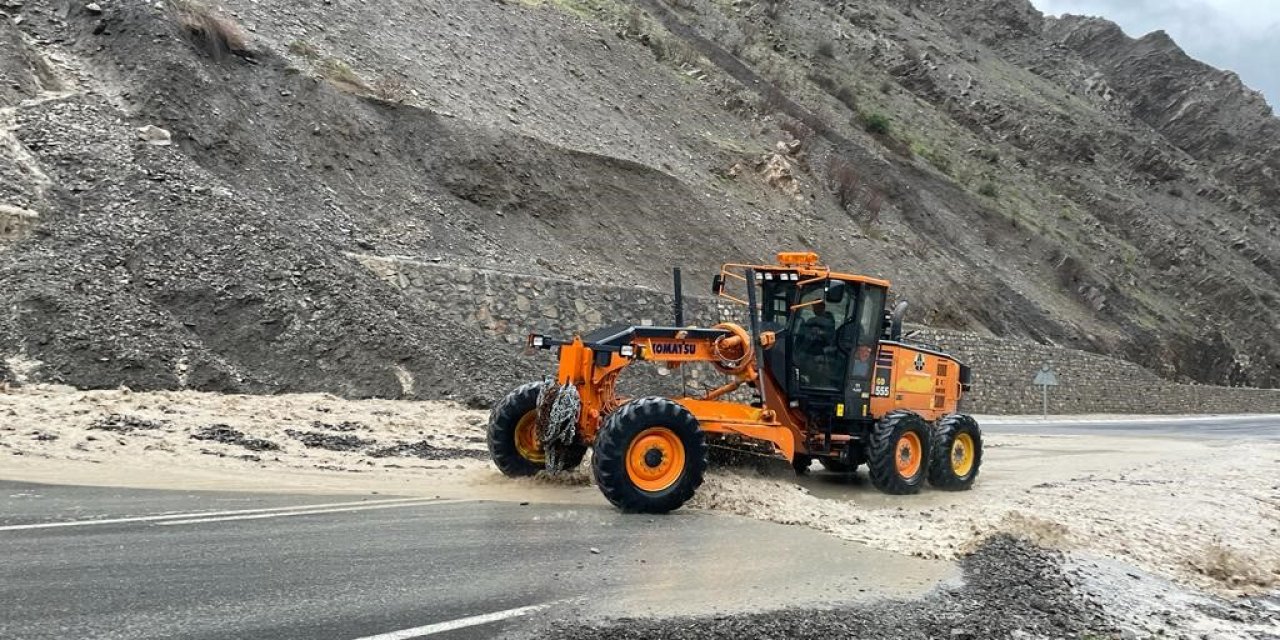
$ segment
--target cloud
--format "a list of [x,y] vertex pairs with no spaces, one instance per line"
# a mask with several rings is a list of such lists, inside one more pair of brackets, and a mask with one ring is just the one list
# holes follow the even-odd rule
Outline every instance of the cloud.
[[1280,2],[1260,2],[1256,0],[1031,0],[1042,11],[1053,16],[1067,13],[1102,16],[1116,22],[1132,36],[1140,36],[1155,30],[1165,30],[1192,56],[1217,67],[1235,71],[1251,87],[1263,92],[1272,101],[1280,100],[1280,66],[1273,62],[1280,59]]

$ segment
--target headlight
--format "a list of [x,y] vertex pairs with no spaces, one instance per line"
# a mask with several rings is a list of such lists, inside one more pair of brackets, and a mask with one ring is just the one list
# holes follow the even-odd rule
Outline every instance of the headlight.
[[536,336],[532,338],[532,346],[540,348],[544,345],[544,338],[541,336]]
[[625,345],[620,348],[620,354],[624,357],[633,357],[635,353],[635,349],[633,345]]

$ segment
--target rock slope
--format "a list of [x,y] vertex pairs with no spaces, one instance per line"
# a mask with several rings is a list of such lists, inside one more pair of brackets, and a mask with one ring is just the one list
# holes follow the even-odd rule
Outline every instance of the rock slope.
[[538,371],[484,328],[443,323],[374,277],[357,258],[382,255],[613,283],[662,286],[671,265],[706,274],[723,260],[766,259],[778,248],[812,248],[833,264],[890,278],[928,324],[1124,355],[1169,377],[1221,384],[1280,385],[1280,253],[1274,171],[1280,141],[1267,106],[1231,76],[1192,61],[1159,35],[1133,40],[1096,19],[1047,20],[1022,0],[837,2],[782,0],[756,2],[575,0],[278,3],[229,0],[217,11],[192,2],[5,0],[0,29],[0,355],[10,378],[98,386],[264,392],[322,390],[351,396],[490,398]]

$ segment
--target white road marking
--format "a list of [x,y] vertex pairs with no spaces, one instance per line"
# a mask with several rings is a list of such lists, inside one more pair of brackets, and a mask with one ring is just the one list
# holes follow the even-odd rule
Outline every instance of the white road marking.
[[473,616],[407,629],[371,636],[363,637],[355,640],[409,640],[469,627],[492,623],[529,614],[547,608],[551,604],[542,604],[522,607],[486,614]]
[[341,507],[268,513],[211,517],[203,517],[181,520],[171,520],[156,523],[162,526],[184,525],[219,522],[298,516],[383,509],[457,503],[467,501],[463,500],[421,499],[415,502],[405,502],[394,504],[366,504],[362,506]]
[[349,506],[357,504],[363,505],[429,501],[425,498],[399,498],[397,499],[384,499],[373,501],[350,501],[338,503],[316,504],[307,504],[284,507],[218,511],[192,512],[147,516],[43,523],[31,524],[0,526],[0,532],[40,529],[116,524],[198,518],[227,515],[258,513],[267,513],[305,509],[312,509]]

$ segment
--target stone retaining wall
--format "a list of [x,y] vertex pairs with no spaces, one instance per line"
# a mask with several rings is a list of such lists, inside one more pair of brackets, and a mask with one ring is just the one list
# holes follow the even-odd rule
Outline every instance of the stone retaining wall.
[[[1164,380],[1145,368],[1124,360],[1021,340],[918,327],[913,338],[946,350],[974,369],[974,390],[965,398],[964,411],[975,413],[1032,414],[1041,411],[1041,393],[1031,380],[1043,364],[1052,364],[1060,384],[1049,391],[1049,412],[1056,414],[1089,413],[1280,413],[1280,390],[1267,390],[1184,385]],[[528,332],[567,336],[609,325],[671,324],[672,318],[672,293],[636,287],[607,286],[393,258],[352,256],[429,312],[460,323],[478,324],[511,349],[520,349]],[[651,393],[677,393],[682,385],[700,389],[713,382],[707,367],[691,367],[680,375],[660,377],[637,371],[631,381]],[[705,296],[685,295],[685,319],[687,323],[710,327],[725,318],[740,321],[740,306]],[[545,354],[532,356],[545,360],[549,368],[552,360]]]
[[1159,377],[1149,370],[1129,361],[1077,350],[1050,346],[1029,341],[926,328],[915,333],[915,339],[938,346],[972,367],[974,372],[974,389],[966,398],[965,410],[977,413],[1032,414],[1042,412],[1041,388],[1032,384],[1035,375],[1044,364],[1050,364],[1060,385],[1049,389],[1048,410],[1050,414],[1097,413],[1177,414],[1188,413],[1280,413],[1280,391],[1177,384]]

